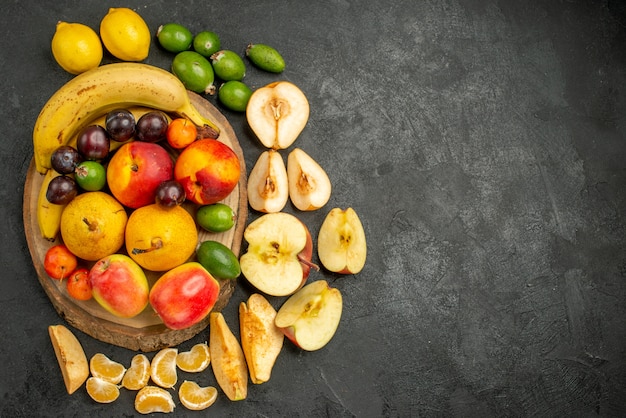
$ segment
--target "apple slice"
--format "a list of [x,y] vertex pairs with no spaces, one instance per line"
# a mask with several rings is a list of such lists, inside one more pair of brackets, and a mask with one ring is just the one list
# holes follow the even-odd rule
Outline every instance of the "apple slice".
[[344,210],[337,208],[333,208],[327,215],[320,228],[318,236],[318,254],[320,261],[325,268],[330,271],[342,274],[355,274],[361,271],[365,264],[367,253],[367,247],[365,234],[363,226],[356,212],[351,207]]
[[255,210],[266,213],[280,212],[285,206],[289,197],[289,189],[287,171],[282,156],[275,150],[268,150],[261,153],[250,173],[247,184],[248,201],[251,207]]
[[303,92],[293,83],[286,81],[277,81],[269,84],[254,91],[250,97],[246,109],[246,116],[249,126],[264,146],[273,149],[286,149],[295,141],[304,128],[309,118],[309,103]]
[[316,161],[300,148],[295,148],[289,153],[287,161],[287,173],[289,188],[289,196],[295,207],[303,211],[307,211],[319,209],[327,203],[330,198],[332,188],[330,180],[326,172]]
[[325,280],[318,280],[305,286],[288,298],[278,311],[275,320],[275,324],[285,335],[291,341],[301,349],[309,351],[317,350],[325,346],[333,337],[338,327],[342,312],[342,295],[338,289],[330,287]]
[[67,391],[70,395],[80,388],[87,379],[90,373],[87,358],[82,346],[74,334],[69,329],[62,325],[50,325],[48,328],[49,334],[62,374]]
[[248,374],[245,357],[241,347],[238,341],[228,326],[223,316],[220,312],[211,312],[209,319],[209,348],[212,368],[217,382],[228,398],[232,401],[244,400],[247,396],[247,390]]
[[319,269],[316,265],[311,262],[313,247],[311,235],[306,225],[293,215],[282,212],[265,214],[249,224],[244,231],[244,237],[248,244],[247,252],[240,257],[241,272],[252,285],[265,294],[273,296],[286,296],[292,294],[303,286],[309,275],[311,268]]
[[267,382],[270,378],[272,369],[283,346],[284,334],[276,326],[274,322],[276,315],[276,311],[266,298],[260,294],[256,293],[250,296],[246,302],[241,302],[239,306],[240,331],[241,343],[247,363],[251,381],[255,384]]

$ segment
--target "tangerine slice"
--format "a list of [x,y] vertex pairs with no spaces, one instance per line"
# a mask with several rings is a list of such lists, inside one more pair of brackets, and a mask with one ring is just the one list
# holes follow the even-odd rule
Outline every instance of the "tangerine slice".
[[90,360],[90,369],[92,376],[97,377],[114,384],[120,383],[127,369],[121,364],[110,359],[104,353],[96,353]]
[[156,412],[168,413],[173,411],[175,407],[171,394],[169,392],[162,388],[155,386],[148,385],[138,391],[134,404],[136,411],[142,414],[148,414]]
[[188,409],[193,410],[202,410],[207,408],[213,404],[217,398],[217,390],[214,386],[200,387],[196,382],[184,380],[180,387],[178,393],[181,404]]
[[150,377],[150,369],[151,365],[149,359],[143,354],[137,354],[132,358],[130,367],[126,372],[122,380],[122,386],[127,389],[132,390],[138,390],[147,385]]
[[200,372],[206,369],[210,363],[210,353],[207,343],[200,343],[193,346],[190,351],[182,352],[177,354],[176,363],[180,369],[186,372]]
[[157,353],[152,360],[151,365],[151,378],[157,385],[163,388],[171,388],[176,384],[177,380],[176,362],[178,351],[176,348],[164,348]]
[[91,398],[95,401],[99,403],[110,403],[114,401],[119,397],[120,393],[118,386],[101,378],[92,376],[86,380],[86,388],[87,392]]

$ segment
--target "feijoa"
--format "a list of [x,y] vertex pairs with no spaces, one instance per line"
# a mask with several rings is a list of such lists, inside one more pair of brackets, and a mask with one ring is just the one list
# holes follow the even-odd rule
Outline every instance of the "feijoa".
[[256,44],[249,44],[246,49],[246,55],[254,65],[263,70],[274,73],[281,73],[285,68],[285,62],[281,54],[274,48],[265,44],[258,43]]
[[216,203],[208,205],[200,206],[196,213],[196,219],[199,225],[204,229],[208,231],[217,233],[226,231],[233,227],[236,219],[236,215],[231,207],[223,203]]
[[176,53],[188,50],[191,46],[193,39],[193,35],[185,26],[175,23],[167,23],[158,27],[157,38],[161,46],[168,51]]
[[215,90],[214,83],[214,72],[210,62],[205,57],[194,51],[184,51],[177,54],[172,61],[172,71],[182,82],[186,88],[197,93],[202,93],[213,94]]
[[219,51],[221,47],[221,43],[219,37],[215,32],[207,31],[200,32],[194,37],[192,45],[194,50],[202,55],[207,58],[210,58],[211,55]]
[[106,170],[102,164],[96,161],[84,161],[77,165],[75,172],[75,180],[79,187],[86,191],[100,191],[106,184]]
[[218,97],[221,103],[231,110],[241,112],[245,111],[249,99],[252,94],[252,90],[243,82],[235,80],[230,80],[221,85],[218,91]]
[[216,278],[229,280],[236,279],[241,273],[239,261],[230,248],[217,241],[208,240],[201,243],[198,247],[196,254],[198,262]]
[[244,61],[238,54],[230,50],[221,50],[211,55],[210,59],[216,76],[225,81],[234,80],[240,81],[244,78],[246,70]]

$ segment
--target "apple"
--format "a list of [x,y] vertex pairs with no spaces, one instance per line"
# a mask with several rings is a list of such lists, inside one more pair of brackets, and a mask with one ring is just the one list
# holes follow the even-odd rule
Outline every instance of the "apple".
[[128,256],[116,253],[105,257],[97,261],[89,271],[89,279],[92,289],[92,297],[106,310],[117,317],[130,318],[136,316],[148,305],[149,285],[144,272],[140,266]]
[[323,266],[329,271],[342,274],[355,274],[361,271],[365,264],[367,253],[367,249],[366,238],[363,226],[359,218],[354,209],[350,208],[343,210],[340,208],[333,208],[326,216],[320,228],[318,235],[318,256]]
[[247,392],[248,372],[245,357],[239,342],[230,329],[223,316],[220,312],[211,312],[209,322],[209,346],[212,369],[217,382],[228,398],[232,401],[244,400],[247,396]]
[[184,149],[177,158],[174,168],[174,177],[184,188],[187,199],[197,204],[206,205],[215,203],[227,197],[234,189],[240,180],[241,168],[239,159],[233,150],[227,145],[217,140],[211,139],[199,139]]
[[280,212],[285,206],[289,197],[289,189],[287,171],[282,157],[277,150],[268,150],[261,153],[250,173],[248,177],[247,187],[248,201],[251,207],[255,210],[266,213]]
[[241,271],[249,283],[265,294],[273,296],[286,296],[292,294],[303,286],[309,275],[311,268],[319,268],[311,262],[313,245],[310,233],[306,225],[293,215],[282,212],[264,214],[249,224],[244,231],[244,237],[248,244],[247,252],[240,257],[240,263]]
[[287,163],[287,171],[289,196],[295,207],[303,211],[307,211],[319,209],[327,203],[330,198],[332,189],[330,180],[324,169],[310,156],[300,148],[295,148],[289,153]]
[[49,248],[45,253],[43,265],[46,272],[52,279],[62,280],[69,277],[75,270],[77,268],[78,262],[76,255],[71,252],[65,244],[57,244]]
[[112,194],[119,202],[128,207],[135,209],[155,202],[156,188],[163,182],[173,178],[173,162],[167,151],[159,144],[140,141],[134,141],[122,145],[114,154],[107,167],[107,183]]
[[254,91],[250,97],[246,109],[246,116],[248,124],[259,140],[265,147],[273,149],[286,149],[295,141],[305,127],[309,117],[309,103],[303,92],[293,83],[286,81],[277,81],[269,84]]
[[318,280],[305,286],[288,298],[278,311],[275,320],[275,324],[284,334],[287,338],[300,348],[307,351],[317,350],[325,346],[333,337],[339,325],[342,312],[342,295],[338,289],[330,287],[325,280]]
[[248,367],[251,380],[254,384],[266,383],[270,378],[272,369],[283,346],[284,335],[274,322],[277,312],[265,297],[258,293],[253,293],[246,302],[241,302],[239,306],[240,334],[241,343]]
[[176,267],[163,274],[155,283],[149,293],[150,304],[166,326],[171,329],[178,330],[187,328],[203,320],[211,311],[219,296],[220,288],[219,282],[200,264],[196,262],[187,262]]

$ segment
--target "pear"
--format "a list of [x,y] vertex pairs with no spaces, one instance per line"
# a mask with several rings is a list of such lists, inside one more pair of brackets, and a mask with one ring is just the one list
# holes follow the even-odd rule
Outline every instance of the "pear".
[[285,206],[289,198],[289,189],[287,171],[281,155],[275,150],[265,150],[258,158],[249,175],[247,185],[248,201],[251,207],[255,210],[266,213],[280,212]]
[[309,211],[318,209],[324,206],[330,198],[332,189],[330,180],[324,169],[308,154],[300,148],[295,148],[289,153],[287,161],[287,170],[289,197],[296,208],[303,211]]
[[238,341],[228,326],[223,316],[220,312],[211,312],[210,317],[209,345],[212,368],[217,382],[228,398],[232,401],[244,400],[247,396],[247,392],[248,372],[243,351]]

